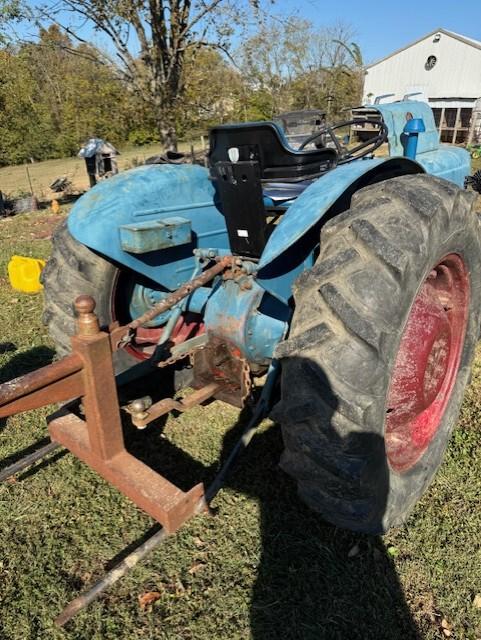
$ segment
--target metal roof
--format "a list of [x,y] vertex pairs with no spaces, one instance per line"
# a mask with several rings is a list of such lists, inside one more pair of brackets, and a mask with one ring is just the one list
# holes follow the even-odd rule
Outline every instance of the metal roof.
[[117,149],[110,143],[102,139],[98,138],[90,138],[82,147],[78,153],[78,157],[83,158],[88,158],[92,157],[98,153],[117,155],[121,155],[120,154]]
[[476,40],[456,33],[443,28],[438,28],[413,42],[368,65],[366,65],[366,69],[371,68],[392,57],[419,43],[426,39],[439,33],[456,39],[468,45],[481,50],[481,41]]

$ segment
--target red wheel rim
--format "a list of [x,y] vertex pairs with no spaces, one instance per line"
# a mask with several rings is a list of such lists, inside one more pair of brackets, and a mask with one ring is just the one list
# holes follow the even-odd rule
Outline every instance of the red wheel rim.
[[462,258],[456,254],[449,254],[439,261],[426,278],[413,303],[401,340],[392,375],[386,406],[385,442],[387,456],[391,469],[402,474],[412,468],[425,453],[438,430],[453,391],[463,348],[469,309],[469,281],[467,269]]
[[[162,335],[163,327],[147,327],[137,328],[135,340],[123,349],[136,359],[142,361],[149,359],[153,354],[158,343]],[[122,324],[126,324],[132,319],[128,311],[128,294],[130,291],[129,283],[122,279],[120,272],[115,280],[111,296],[111,313],[113,321],[118,321]],[[204,332],[204,324],[201,317],[196,314],[188,313],[181,316],[174,327],[170,337],[169,342],[173,344],[180,344],[186,340]]]

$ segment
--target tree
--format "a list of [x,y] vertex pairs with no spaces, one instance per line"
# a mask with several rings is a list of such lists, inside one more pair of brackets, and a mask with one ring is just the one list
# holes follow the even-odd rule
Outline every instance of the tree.
[[68,37],[53,25],[41,31],[37,42],[0,49],[0,164],[18,163],[30,158],[38,160],[75,154],[86,138],[94,136],[105,137],[115,144],[125,141],[144,115],[134,95],[129,94],[113,68],[106,65],[100,65],[95,61],[96,51],[89,45],[74,46]]
[[249,39],[238,53],[242,69],[252,93],[268,96],[270,113],[263,115],[271,118],[275,113],[292,109],[324,108],[331,119],[339,117],[344,109],[359,102],[362,84],[362,57],[360,49],[355,43],[348,44],[353,38],[352,28],[348,25],[341,23],[328,27],[316,28],[309,21],[292,18],[287,21],[275,18],[262,26],[258,33]]
[[22,13],[20,0],[0,0],[0,45],[6,43],[8,39],[7,27],[18,20],[22,18]]
[[[142,100],[151,106],[161,139],[167,148],[177,148],[177,121],[186,87],[185,65],[188,58],[204,47],[226,51],[236,27],[245,24],[247,12],[251,10],[258,11],[258,0],[194,0],[60,0],[53,5],[45,5],[36,19],[45,22],[55,22],[68,34],[80,42],[86,43],[73,19],[80,17],[93,27],[95,31],[107,38],[110,46],[114,51],[120,73]],[[98,60],[105,64],[111,64],[113,60],[104,52]],[[70,15],[72,20],[66,20],[65,15]]]

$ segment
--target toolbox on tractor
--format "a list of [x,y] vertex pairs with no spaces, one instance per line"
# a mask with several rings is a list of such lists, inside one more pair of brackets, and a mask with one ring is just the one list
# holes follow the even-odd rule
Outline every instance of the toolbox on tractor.
[[[301,499],[332,523],[368,533],[377,533],[402,520],[439,467],[447,438],[456,420],[478,334],[481,309],[481,242],[472,193],[462,189],[470,168],[469,154],[461,148],[440,144],[429,105],[408,101],[374,106],[380,116],[371,122],[377,133],[367,142],[347,142],[344,134],[354,121],[321,127],[293,150],[279,125],[270,122],[218,126],[211,130],[209,168],[184,164],[154,164],[136,168],[99,183],[80,199],[54,236],[52,255],[42,274],[45,297],[44,319],[57,346],[57,362],[0,386],[0,418],[57,402],[63,405],[48,418],[50,443],[0,472],[2,481],[62,446],[72,452],[162,525],[161,529],[68,606],[56,621],[63,624],[122,576],[159,543],[194,515],[207,510],[240,452],[247,446],[261,420],[269,415],[281,424],[285,447],[280,466],[296,480]],[[185,492],[126,450],[122,426],[122,414],[132,429],[143,429],[171,411],[183,412],[212,398],[251,410],[245,430],[208,488],[199,483]],[[141,395],[122,404],[118,392],[119,381],[143,374],[140,382],[163,368],[176,389],[191,388],[182,398]],[[379,477],[388,478],[389,492],[381,502],[379,495]],[[390,154],[376,157],[375,150],[386,144]]]

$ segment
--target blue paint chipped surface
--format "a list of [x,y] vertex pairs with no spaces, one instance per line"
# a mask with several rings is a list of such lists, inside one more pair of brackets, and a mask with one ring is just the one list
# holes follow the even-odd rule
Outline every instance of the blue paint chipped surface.
[[[205,167],[187,165],[151,165],[129,170],[100,183],[79,199],[72,209],[67,223],[71,233],[79,242],[134,271],[142,274],[170,290],[177,288],[188,278],[195,264],[192,252],[195,247],[229,249],[227,233],[224,218],[214,203],[214,190]],[[129,254],[122,250],[120,236],[120,227],[141,221],[160,220],[173,217],[176,212],[191,221],[192,241],[179,246],[140,255]]]

